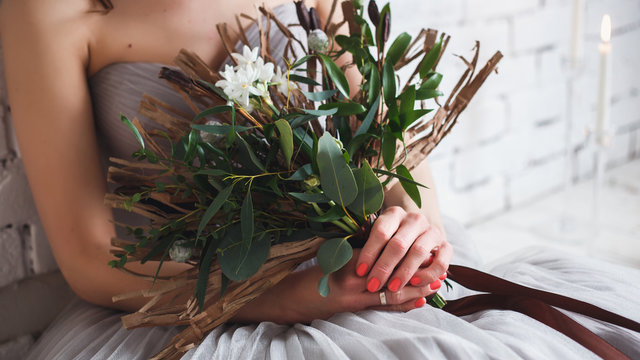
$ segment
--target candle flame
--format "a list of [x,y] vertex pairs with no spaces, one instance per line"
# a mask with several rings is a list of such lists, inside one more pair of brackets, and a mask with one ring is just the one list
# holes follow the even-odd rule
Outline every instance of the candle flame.
[[611,38],[611,19],[609,15],[610,14],[605,14],[602,19],[601,26],[601,40],[605,42],[609,42]]

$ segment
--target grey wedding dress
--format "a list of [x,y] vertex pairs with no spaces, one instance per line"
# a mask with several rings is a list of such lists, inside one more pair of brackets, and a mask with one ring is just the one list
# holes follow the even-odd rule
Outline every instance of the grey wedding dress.
[[[337,314],[326,320],[316,320],[309,324],[285,326],[267,322],[242,326],[229,324],[221,326],[208,335],[202,344],[187,353],[183,359],[499,359],[578,359],[597,358],[594,354],[560,333],[520,313],[501,310],[482,311],[462,318],[426,306],[406,313],[373,311]],[[454,263],[479,268],[521,284],[558,293],[589,302],[640,322],[640,271],[595,260],[562,254],[550,249],[533,248],[513,254],[491,269],[485,269],[469,237],[455,221],[445,217],[446,233],[455,250]],[[146,359],[162,349],[180,330],[174,327],[125,330],[119,321],[123,313],[89,304],[78,299],[70,304],[41,336],[30,352],[28,359]],[[121,112],[133,118],[143,93],[152,95],[189,112],[182,99],[157,76],[161,65],[149,63],[117,63],[106,67],[89,79],[97,128],[105,160],[109,155],[128,159],[137,146],[134,138],[119,119]],[[640,358],[640,334],[619,327],[567,312],[572,317],[616,346],[632,358]],[[275,9],[285,23],[297,23],[293,3]],[[440,291],[447,298],[451,300],[471,293],[457,285],[452,292]],[[271,45],[282,49],[285,40],[275,35]],[[257,33],[254,28],[249,35],[251,41],[257,42]]]

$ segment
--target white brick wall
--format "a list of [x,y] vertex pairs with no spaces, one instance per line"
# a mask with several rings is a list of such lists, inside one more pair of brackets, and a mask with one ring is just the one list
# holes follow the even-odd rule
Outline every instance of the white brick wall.
[[[592,147],[584,145],[586,132],[594,128],[599,60],[597,48],[601,18],[604,13],[611,14],[613,29],[613,61],[611,115],[614,136],[609,153],[609,166],[619,165],[640,156],[640,77],[637,67],[640,62],[640,0],[586,0],[583,40],[584,54],[583,65],[577,73],[571,98],[565,61],[570,48],[572,0],[460,0],[452,2],[429,1],[391,0],[394,17],[404,19],[392,24],[394,34],[404,31],[414,32],[421,26],[436,28],[452,35],[447,55],[439,67],[445,76],[441,89],[447,94],[463,67],[451,54],[469,55],[474,40],[481,40],[481,62],[500,49],[505,56],[499,66],[499,74],[491,76],[461,118],[458,127],[430,156],[443,210],[468,224],[480,222],[485,218],[561,188],[565,169],[564,141],[566,129],[571,131],[572,149],[576,154],[572,167],[576,181],[593,175]],[[572,120],[567,116],[568,102],[572,97]]]

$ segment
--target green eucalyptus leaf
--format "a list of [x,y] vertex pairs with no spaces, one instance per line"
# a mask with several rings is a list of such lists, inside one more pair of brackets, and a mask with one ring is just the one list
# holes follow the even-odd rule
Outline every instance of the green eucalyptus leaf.
[[193,130],[192,129],[189,133],[188,137],[187,150],[184,157],[184,161],[188,163],[192,161],[196,154],[198,142],[198,135],[197,131]]
[[241,237],[241,230],[239,226],[235,225],[227,230],[222,240],[218,249],[218,262],[223,272],[230,280],[238,282],[246,280],[257,272],[267,259],[271,243],[267,236],[259,236],[253,237],[250,243],[246,246],[243,241],[239,240]]
[[288,120],[292,129],[296,128],[305,124],[312,120],[317,119],[318,116],[314,115],[299,115],[288,119]]
[[291,167],[290,166],[291,160],[293,153],[293,133],[289,122],[284,119],[278,119],[275,123],[280,135],[280,145],[285,161],[287,168]]
[[347,146],[347,150],[349,154],[356,154],[360,149],[365,142],[372,138],[378,138],[378,137],[372,134],[368,133],[364,133],[354,137],[349,143]]
[[143,139],[140,133],[133,123],[125,116],[121,113],[121,121],[127,125],[132,132],[136,138],[142,149],[145,149],[145,144]]
[[364,120],[354,135],[354,138],[358,136],[367,133],[375,117],[379,110],[380,97],[378,96],[373,104],[370,108]]
[[337,89],[317,92],[308,92],[301,89],[300,90],[308,99],[312,101],[317,102],[323,101],[328,99],[335,95],[338,91]]
[[219,106],[216,106],[205,110],[196,115],[192,121],[192,122],[196,122],[201,119],[209,116],[217,114],[226,112],[231,111],[233,107],[229,105],[223,105]]
[[415,85],[407,87],[407,90],[400,95],[400,107],[399,111],[401,117],[403,113],[407,113],[413,110],[415,106],[416,96],[416,90]]
[[324,104],[319,107],[319,111],[320,110],[338,109],[336,116],[345,116],[356,115],[365,112],[367,109],[362,105],[358,103],[352,102],[339,102],[333,103]]
[[249,188],[242,204],[240,217],[241,221],[241,226],[242,240],[243,246],[249,246],[253,237],[254,233],[254,216],[253,203],[251,193],[251,189]]
[[414,122],[430,112],[434,110],[432,109],[416,109],[418,110],[413,110],[401,115],[401,121],[403,125],[402,130],[403,131],[405,130],[414,123]]
[[301,181],[305,179],[311,175],[313,173],[311,164],[306,164],[302,166],[291,176],[285,180],[294,181]]
[[424,58],[420,66],[419,72],[420,74],[420,78],[423,79],[431,72],[437,61],[440,55],[442,44],[442,40],[438,40]]
[[333,238],[325,241],[319,248],[317,254],[318,263],[322,270],[323,274],[329,274],[339,270],[350,260],[353,254],[353,250],[346,238]]
[[359,168],[354,171],[354,175],[358,188],[358,194],[355,200],[349,205],[349,209],[353,211],[357,215],[366,218],[366,215],[372,214],[378,211],[382,206],[384,199],[384,194],[382,185],[367,161],[365,160],[360,168]]
[[254,152],[250,145],[246,142],[246,140],[236,133],[236,139],[239,145],[239,147],[244,154],[248,156],[252,164],[258,169],[263,172],[266,172],[264,166],[257,157]]
[[409,196],[416,204],[421,209],[421,198],[419,190],[416,185],[412,182],[408,182],[403,180],[404,178],[409,179],[413,181],[413,178],[410,173],[408,169],[403,165],[399,165],[396,170],[397,174],[403,177],[399,179],[402,186],[405,191]]
[[417,90],[416,95],[416,99],[419,100],[425,100],[444,95],[441,91],[433,89],[423,89],[422,87]]
[[380,97],[381,84],[380,75],[379,71],[377,66],[371,66],[369,77],[368,90],[368,102],[371,103],[376,99]]
[[328,116],[336,114],[339,110],[336,108],[333,108],[329,109],[321,110],[305,109],[301,109],[307,114],[317,116]]
[[433,72],[428,75],[426,80],[424,81],[420,87],[422,89],[437,89],[442,80],[443,76],[442,74],[435,72]]
[[345,98],[349,98],[350,93],[349,84],[342,70],[335,63],[329,56],[323,54],[319,54],[320,57],[325,66],[327,73],[337,88],[343,95]]
[[222,206],[226,201],[232,192],[234,185],[232,184],[227,187],[218,193],[218,194],[214,199],[205,212],[201,220],[197,231],[196,238],[196,244],[202,232],[206,226],[216,213],[220,210]]
[[289,192],[289,195],[294,198],[301,201],[309,203],[328,203],[330,200],[324,194],[316,193],[307,193],[293,192]]
[[392,63],[385,63],[383,67],[382,81],[383,85],[383,91],[385,102],[389,104],[395,103],[396,95],[396,81],[395,72]]
[[198,301],[199,308],[202,311],[204,304],[206,290],[209,278],[209,273],[215,252],[216,248],[216,244],[210,241],[205,247],[203,255],[200,260],[197,283],[196,282],[195,296]]
[[378,174],[382,174],[388,176],[397,178],[407,183],[416,184],[414,185],[418,186],[429,189],[428,188],[428,187],[411,179],[383,169],[373,168],[373,171]]
[[309,59],[313,57],[313,55],[307,55],[305,56],[304,56],[297,61],[295,62],[297,63],[293,64],[292,69],[294,69],[302,65],[308,61]]
[[316,159],[318,164],[321,183],[322,188],[326,196],[340,205],[345,207],[351,203],[355,198],[357,194],[357,186],[351,169],[348,165],[335,139],[326,131],[318,141],[318,150]]
[[387,131],[383,134],[382,143],[382,153],[384,164],[387,169],[392,169],[395,158],[396,152],[396,138],[391,132]]
[[303,83],[309,85],[315,86],[319,86],[322,84],[320,84],[316,81],[308,77],[303,76],[295,74],[289,74],[289,80],[294,82]]
[[318,290],[319,294],[323,297],[327,297],[328,296],[330,292],[329,281],[329,274],[325,274],[320,280],[318,284]]
[[387,52],[385,60],[393,65],[394,65],[400,60],[407,50],[409,46],[412,39],[410,35],[404,32],[398,36],[392,44]]

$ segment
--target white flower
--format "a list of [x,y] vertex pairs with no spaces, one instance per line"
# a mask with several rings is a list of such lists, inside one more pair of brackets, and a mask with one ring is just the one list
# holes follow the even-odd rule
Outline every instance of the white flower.
[[288,94],[290,90],[297,89],[297,85],[293,82],[287,80],[287,73],[283,73],[279,67],[278,67],[274,76],[271,82],[278,86],[278,91],[286,95]]
[[274,75],[274,64],[270,62],[265,64],[263,58],[259,57],[254,64],[250,65],[254,67],[258,74],[258,81],[266,83],[271,81]]
[[169,255],[171,259],[176,262],[183,263],[190,259],[192,254],[192,248],[184,246],[189,242],[185,240],[179,240],[175,241],[169,251]]
[[249,111],[251,111],[251,107],[249,103],[249,99],[250,95],[254,95],[261,96],[263,92],[254,86],[259,74],[255,68],[251,66],[245,66],[238,68],[236,72],[231,66],[227,65],[224,70],[220,73],[224,80],[219,80],[215,85],[221,88],[228,97],[238,102],[243,107]]
[[257,47],[251,50],[248,46],[244,45],[243,50],[243,54],[235,53],[231,54],[233,58],[237,61],[239,67],[252,64],[258,59],[259,48]]

